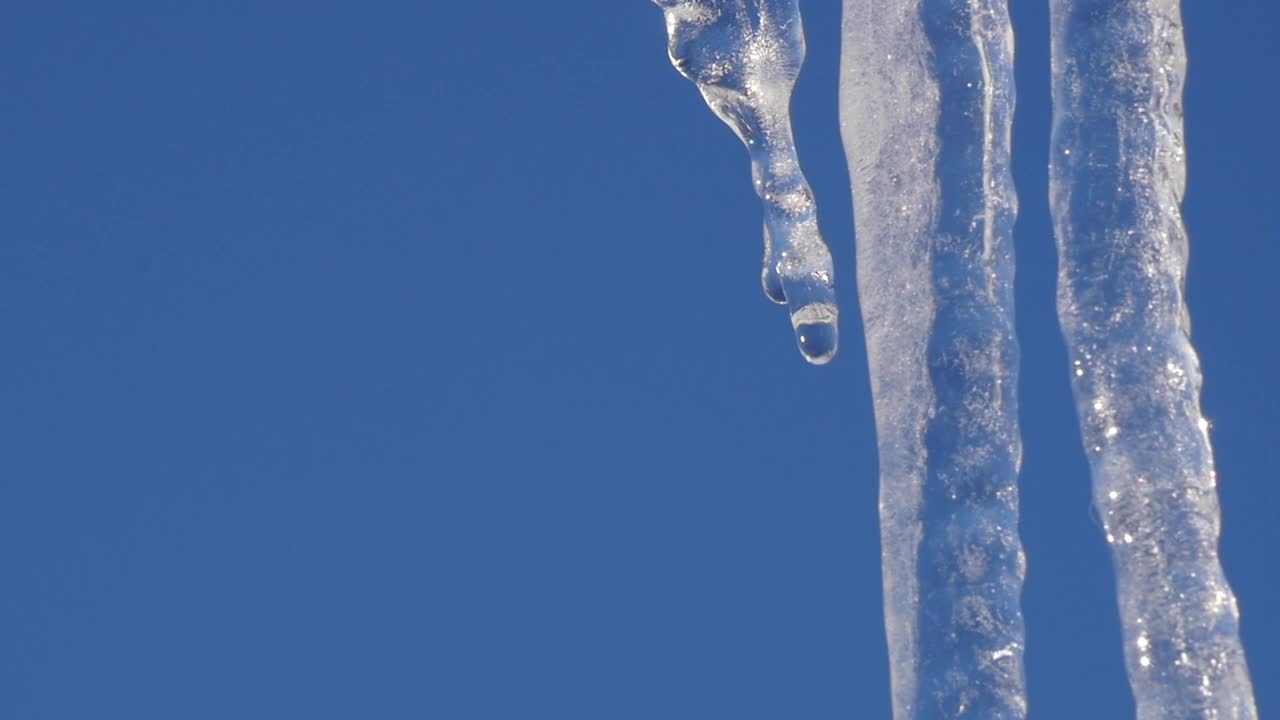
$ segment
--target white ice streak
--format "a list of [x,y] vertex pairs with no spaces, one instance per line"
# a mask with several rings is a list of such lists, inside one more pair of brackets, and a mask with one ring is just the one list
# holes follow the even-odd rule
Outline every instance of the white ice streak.
[[800,348],[806,359],[815,364],[829,363],[837,350],[837,318],[831,254],[820,236],[813,194],[802,173],[796,153],[789,112],[791,94],[804,57],[805,45],[797,0],[653,0],[664,10],[672,65],[696,85],[710,108],[737,134],[749,150],[755,190],[763,202],[765,255],[761,279],[767,296],[775,302],[788,304]]
[[1012,32],[1004,0],[845,0],[840,100],[842,129],[855,200],[859,292],[865,327],[877,428],[881,478],[880,502],[885,606],[895,718],[1022,718],[1026,716],[1020,595],[1025,563],[1017,528],[1017,475],[1021,459],[1016,400],[1018,350],[1014,331],[1012,230],[1017,206],[1009,165],[1011,119],[1014,104]]
[[1238,608],[1217,556],[1220,519],[1212,452],[1199,401],[1201,378],[1184,299],[1187,240],[1179,210],[1186,183],[1181,101],[1186,57],[1178,0],[1052,0],[1051,7],[1054,119],[1051,153],[1051,200],[1059,251],[1058,310],[1072,365],[1071,377],[1098,507],[1114,559],[1127,668],[1140,720],[1253,720],[1256,716],[1250,680],[1238,632]]

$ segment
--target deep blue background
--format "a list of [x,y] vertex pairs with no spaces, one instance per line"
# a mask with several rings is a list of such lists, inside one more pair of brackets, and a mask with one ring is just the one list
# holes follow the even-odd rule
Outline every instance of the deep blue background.
[[[888,680],[881,620],[873,427],[854,285],[851,211],[837,119],[838,2],[805,2],[810,51],[794,104],[798,141],[837,263],[844,337],[836,363],[813,369],[796,353],[784,315],[759,292],[760,218],[743,149],[668,64],[660,11],[648,2],[72,2],[9,0],[0,11],[0,366],[0,717],[9,718],[827,719],[888,717]],[[1225,523],[1223,558],[1238,597],[1262,715],[1280,713],[1280,624],[1277,358],[1276,108],[1273,3],[1188,1],[1191,301],[1219,464]],[[1131,718],[1107,550],[1093,516],[1053,305],[1055,263],[1045,198],[1049,108],[1046,2],[1014,0],[1018,47],[1019,320],[1025,445],[1023,531],[1030,562],[1025,595],[1033,718]]]

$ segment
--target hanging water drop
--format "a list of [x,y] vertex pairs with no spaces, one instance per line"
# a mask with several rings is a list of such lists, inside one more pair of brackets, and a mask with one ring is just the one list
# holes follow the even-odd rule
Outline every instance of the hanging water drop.
[[806,360],[815,365],[824,365],[832,360],[838,348],[837,312],[833,305],[822,303],[813,303],[800,308],[791,314],[791,319],[799,347]]

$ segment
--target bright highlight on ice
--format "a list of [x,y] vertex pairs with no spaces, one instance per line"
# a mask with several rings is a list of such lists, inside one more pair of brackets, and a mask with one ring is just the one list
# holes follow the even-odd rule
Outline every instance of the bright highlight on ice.
[[789,109],[792,91],[806,52],[797,0],[654,0],[664,10],[672,64],[698,87],[709,107],[739,136],[750,154],[754,187],[764,206],[764,258],[761,278],[765,293],[774,303],[787,304],[800,350],[809,363],[824,364],[833,359],[838,347],[837,314],[831,256],[819,232],[814,197],[801,171],[793,139]]

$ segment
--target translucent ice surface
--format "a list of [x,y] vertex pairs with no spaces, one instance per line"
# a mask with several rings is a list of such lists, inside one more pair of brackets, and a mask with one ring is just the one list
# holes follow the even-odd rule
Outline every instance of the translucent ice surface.
[[767,298],[788,305],[799,348],[809,363],[825,364],[833,358],[838,347],[837,317],[831,256],[819,233],[814,197],[801,171],[793,138],[789,109],[792,91],[804,58],[805,44],[797,0],[654,0],[664,11],[672,65],[696,85],[710,108],[745,143],[751,159],[754,187],[764,206],[764,257],[761,281]]
[[1140,720],[1253,720],[1256,716],[1247,666],[1238,634],[1238,610],[1217,555],[1220,518],[1208,425],[1200,410],[1201,376],[1183,295],[1188,243],[1179,210],[1186,182],[1181,101],[1186,62],[1178,0],[1051,0],[1054,124],[1051,152],[1051,201],[1059,252],[1058,310],[1071,361],[1071,376],[1084,441],[1093,476],[1094,502],[1101,515],[1114,560],[1127,668]]
[[1018,348],[1014,329],[1012,232],[1017,206],[1010,170],[1010,130],[1014,102],[1012,33],[1004,0],[844,0],[840,119],[855,203],[858,284],[867,342],[881,470],[880,501],[885,609],[895,718],[1024,718],[1027,711],[1022,659],[1025,636],[1019,603],[1025,563],[1017,528],[1017,477],[1021,459],[1016,400]]

